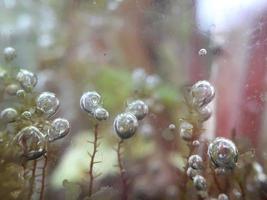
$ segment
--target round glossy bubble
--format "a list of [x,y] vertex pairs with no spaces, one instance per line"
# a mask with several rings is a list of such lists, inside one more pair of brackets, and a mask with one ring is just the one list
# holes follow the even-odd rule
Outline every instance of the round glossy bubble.
[[197,190],[201,190],[202,191],[207,189],[207,184],[206,180],[203,176],[199,175],[196,175],[193,179],[193,183],[194,185]]
[[19,98],[23,98],[27,95],[26,94],[25,90],[20,89],[20,91],[19,89],[16,93],[16,96]]
[[98,107],[101,102],[101,97],[97,92],[93,91],[91,91],[84,93],[81,97],[80,102],[80,106],[83,110],[87,112],[91,115],[93,116],[94,114],[95,109]]
[[19,146],[22,152],[22,155],[27,158],[25,159],[32,160],[36,159],[42,156],[45,152],[45,137],[39,130],[39,129],[33,126],[29,126],[24,128],[15,136],[14,140]]
[[192,146],[197,147],[201,146],[200,145],[200,142],[198,140],[194,140],[192,143]]
[[207,54],[207,50],[203,48],[204,49],[200,49],[198,53],[200,56],[205,56]]
[[192,139],[193,133],[193,125],[190,123],[186,121],[181,121],[179,129],[180,137],[185,140],[188,141],[190,141]]
[[36,99],[36,103],[37,109],[41,110],[42,112],[48,116],[52,116],[53,115],[57,112],[59,105],[59,101],[55,94],[50,92],[42,92]]
[[101,107],[99,107],[95,109],[94,114],[95,119],[100,120],[98,121],[107,120],[109,116],[109,115],[108,111],[105,109]]
[[238,157],[238,150],[235,144],[230,140],[225,138],[219,137],[212,142],[210,144],[208,148],[208,154],[209,158],[214,165],[215,167],[219,167],[229,169],[231,169],[235,167]]
[[142,120],[148,113],[148,109],[149,111],[147,104],[146,105],[143,101],[139,100],[135,100],[137,101],[134,101],[128,104],[126,111],[131,113],[135,115],[138,120]]
[[197,111],[199,115],[199,117],[202,122],[206,121],[211,117],[212,113],[212,112],[209,106],[203,106],[205,107],[201,107],[197,109]]
[[6,47],[4,50],[4,56],[6,61],[12,61],[16,56],[16,50],[12,47]]
[[117,116],[114,121],[114,128],[118,136],[122,139],[127,139],[133,136],[135,133],[138,127],[138,121],[136,117],[131,113],[122,113]]
[[8,85],[5,89],[6,93],[12,96],[15,95],[16,95],[17,91],[19,90],[19,86],[16,84],[12,84]]
[[174,124],[170,124],[168,128],[169,128],[170,131],[175,131],[176,127]]
[[35,74],[27,70],[23,69],[21,69],[18,73],[16,78],[24,89],[26,90],[30,90],[35,87],[35,86],[37,83],[37,78]]
[[70,131],[70,125],[68,120],[61,118],[56,118],[58,119],[54,119],[51,125],[51,128],[48,133],[48,138],[50,142],[54,141],[58,139],[60,139],[66,136]]
[[191,155],[188,160],[188,162],[189,166],[193,168],[194,169],[202,169],[203,167],[203,159],[198,155]]
[[200,171],[192,168],[193,167],[189,167],[187,170],[187,172],[186,172],[188,177],[193,180],[193,179],[195,176],[200,174]]
[[20,115],[24,118],[27,119],[31,119],[32,115],[33,114],[29,111],[25,111]]
[[218,200],[229,200],[229,197],[225,194],[222,193],[218,195]]
[[18,115],[17,111],[13,108],[7,108],[3,110],[2,110],[0,115],[2,120],[6,123],[10,123],[15,121],[16,120]]
[[207,81],[203,80],[204,81],[199,81],[194,84],[191,88],[190,92],[192,100],[193,105],[198,107],[202,107],[202,106],[206,105],[212,101],[215,95],[215,90],[213,86]]

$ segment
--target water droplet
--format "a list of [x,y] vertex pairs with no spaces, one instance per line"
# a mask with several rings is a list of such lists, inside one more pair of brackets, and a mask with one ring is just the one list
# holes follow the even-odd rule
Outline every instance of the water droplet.
[[200,175],[200,171],[192,168],[193,167],[189,167],[187,170],[187,172],[186,172],[188,177],[193,180],[193,179],[196,175]]
[[168,128],[169,128],[170,131],[175,131],[176,127],[174,124],[170,124]]
[[193,85],[190,91],[191,96],[192,100],[192,103],[194,106],[201,107],[205,105],[206,105],[212,101],[215,95],[215,90],[213,86],[207,81],[203,80],[204,81],[199,81]]
[[19,98],[23,98],[27,95],[26,94],[25,90],[20,89],[20,91],[19,89],[16,93],[16,96]]
[[180,124],[179,130],[180,136],[183,139],[187,141],[190,141],[192,139],[193,133],[193,125],[190,123],[186,121],[182,121]]
[[16,78],[24,89],[27,90],[32,90],[30,89],[34,88],[37,83],[37,76],[33,73],[27,70],[23,69],[21,69],[18,73]]
[[109,116],[109,114],[107,110],[101,107],[97,107],[99,108],[96,108],[94,112],[94,116],[97,120],[101,121],[103,120],[107,120]]
[[66,136],[70,131],[70,125],[68,120],[61,118],[57,118],[56,120],[55,118],[51,124],[51,128],[48,133],[48,136],[49,142],[56,141],[54,140],[60,139]]
[[135,100],[137,101],[134,101],[129,104],[128,105],[126,111],[132,113],[138,120],[142,120],[148,113],[148,109],[149,111],[147,104],[146,105],[143,101],[139,100]]
[[57,97],[56,97],[54,93],[48,92],[43,92],[37,97],[36,102],[37,109],[41,110],[45,115],[50,116],[54,115],[57,111],[59,106],[59,101]]
[[10,96],[16,95],[17,91],[19,90],[19,86],[16,84],[11,84],[7,86],[5,90],[7,94],[12,95]]
[[229,200],[228,196],[225,194],[222,193],[218,195],[218,200]]
[[133,136],[135,133],[137,129],[138,125],[138,121],[136,117],[131,113],[122,113],[117,116],[114,121],[114,128],[119,137],[123,139],[127,139]]
[[4,56],[6,61],[8,62],[13,60],[16,56],[16,50],[12,47],[6,47],[4,50]]
[[159,84],[160,83],[160,79],[158,75],[148,75],[145,80],[146,84],[146,88],[150,90],[152,90],[156,88]]
[[45,137],[39,130],[39,129],[33,126],[29,126],[24,128],[14,137],[14,141],[18,144],[22,151],[22,155],[27,158],[27,159],[32,160],[36,159],[42,156],[45,152]]
[[200,56],[205,56],[207,54],[207,50],[203,48],[204,49],[200,49],[198,53],[199,55]]
[[31,120],[32,115],[33,114],[29,111],[24,111],[21,115],[22,117],[29,120],[30,118]]
[[16,121],[16,119],[18,115],[17,111],[13,108],[7,108],[3,110],[2,110],[0,115],[2,120],[6,123],[10,123]]
[[194,140],[192,143],[192,146],[197,147],[201,146],[200,145],[200,142],[198,140]]
[[197,111],[199,115],[200,119],[202,122],[206,121],[211,117],[212,113],[212,112],[209,106],[203,106],[205,107],[201,107],[197,109]]
[[199,175],[196,175],[193,179],[193,183],[194,185],[197,190],[206,190],[207,188],[207,184],[206,180],[203,176]]
[[93,116],[94,114],[95,109],[98,107],[101,101],[101,96],[96,92],[94,91],[90,91],[85,93],[81,96],[80,102],[80,106],[83,110],[87,112],[91,115]]
[[211,161],[214,165],[216,167],[220,167],[228,169],[231,169],[235,167],[238,157],[238,152],[237,148],[234,143],[230,140],[225,138],[219,137],[212,142],[210,144],[208,148],[208,155]]
[[203,167],[203,159],[198,155],[191,155],[188,160],[188,162],[189,166],[193,168],[194,169],[202,169]]

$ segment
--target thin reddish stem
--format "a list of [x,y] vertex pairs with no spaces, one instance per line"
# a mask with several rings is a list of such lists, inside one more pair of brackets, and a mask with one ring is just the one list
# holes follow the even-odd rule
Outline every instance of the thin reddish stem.
[[46,175],[46,170],[47,164],[48,158],[47,160],[47,155],[44,155],[44,164],[42,169],[42,173],[41,186],[40,196],[40,200],[44,200],[45,187]]
[[32,170],[32,174],[30,182],[30,188],[29,195],[29,199],[31,199],[31,197],[32,197],[35,184],[34,185],[35,180],[36,172],[37,161],[35,159],[33,162]]

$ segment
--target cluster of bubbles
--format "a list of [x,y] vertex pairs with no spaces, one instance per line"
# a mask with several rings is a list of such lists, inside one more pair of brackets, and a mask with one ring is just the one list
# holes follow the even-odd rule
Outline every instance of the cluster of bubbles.
[[120,114],[116,116],[116,118],[114,120],[114,124],[113,124],[115,132],[116,132],[118,136],[122,139],[127,139],[133,136],[136,132],[139,124],[138,121],[144,119],[147,114],[148,114],[149,110],[147,105],[141,100],[135,100],[127,105],[126,112]]
[[[33,90],[38,81],[37,76],[31,71],[24,69],[18,69],[15,73],[7,71],[1,78],[3,85],[8,96],[5,96],[7,102],[11,98],[16,98],[19,103],[7,108],[5,108],[1,111],[0,116],[1,120],[6,127],[11,123],[14,127],[12,145],[15,144],[19,150],[19,154],[28,160],[33,160],[38,158],[45,154],[47,150],[47,143],[57,140],[66,136],[70,131],[70,125],[67,119],[60,118],[52,119],[52,118],[59,108],[59,101],[55,94],[50,92],[45,92],[37,94]],[[4,51],[4,54],[6,61],[11,61],[16,57],[15,49],[11,47],[7,47]],[[10,130],[7,127],[6,131],[9,135]]]
[[101,96],[95,91],[88,91],[81,96],[80,101],[80,105],[81,109],[88,113],[89,115],[99,121],[106,120],[107,120],[109,116],[109,112],[104,108],[102,106]]

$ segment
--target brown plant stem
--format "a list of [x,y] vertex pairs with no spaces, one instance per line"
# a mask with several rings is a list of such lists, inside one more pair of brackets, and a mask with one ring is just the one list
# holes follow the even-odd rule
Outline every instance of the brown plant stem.
[[47,160],[47,155],[44,155],[44,162],[42,170],[42,175],[41,184],[40,199],[40,200],[44,200],[45,187],[46,173],[47,162],[48,158]]
[[29,190],[30,188],[29,195],[28,199],[31,199],[33,194],[35,183],[34,185],[35,180],[36,170],[37,164],[37,160],[34,160],[33,162],[32,171],[32,175],[30,181],[30,186]]
[[96,153],[97,153],[98,141],[98,124],[95,124],[94,129],[94,140],[93,142],[89,142],[93,144],[93,152],[94,153],[90,154],[91,159],[90,162],[89,174],[90,178],[89,189],[89,197],[91,197],[93,189],[93,182],[94,178],[93,171],[93,167],[96,162],[94,161]]
[[117,151],[118,166],[119,168],[120,174],[122,185],[122,195],[121,199],[123,200],[127,200],[128,199],[127,192],[128,188],[127,184],[127,180],[125,176],[125,170],[123,166],[122,160],[121,149],[123,143],[123,139],[122,139],[118,142]]

